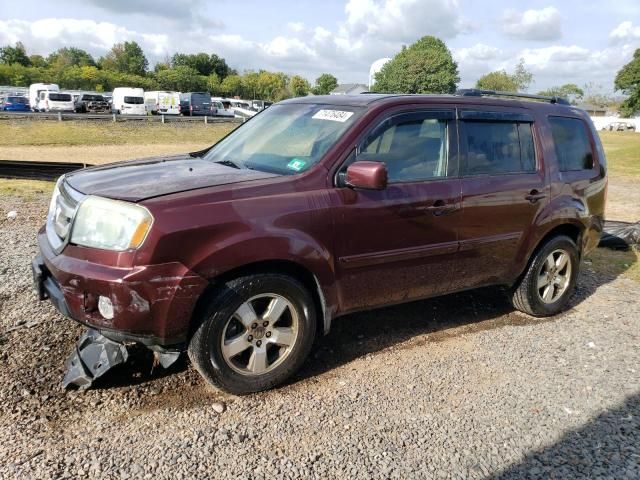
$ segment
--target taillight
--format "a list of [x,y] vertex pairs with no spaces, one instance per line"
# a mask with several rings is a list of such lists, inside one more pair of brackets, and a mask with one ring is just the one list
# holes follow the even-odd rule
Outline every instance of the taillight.
[[190,105],[190,111],[193,111],[193,107],[194,106]]

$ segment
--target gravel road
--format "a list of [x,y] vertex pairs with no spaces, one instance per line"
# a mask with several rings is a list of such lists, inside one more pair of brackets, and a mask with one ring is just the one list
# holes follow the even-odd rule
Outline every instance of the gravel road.
[[[586,478],[639,479],[640,471],[640,284],[629,279],[604,275],[586,262],[569,312],[550,319],[537,320],[512,311],[498,290],[488,289],[336,319],[332,333],[321,340],[301,373],[284,388],[245,397],[232,397],[209,389],[184,359],[167,371],[152,368],[152,357],[144,350],[132,352],[130,363],[109,373],[96,387],[83,393],[62,391],[63,363],[82,329],[56,313],[50,305],[34,301],[28,264],[35,251],[35,233],[44,216],[48,199],[43,194],[27,199],[0,197],[0,478],[248,478]],[[7,219],[8,210],[18,210],[16,220]]]

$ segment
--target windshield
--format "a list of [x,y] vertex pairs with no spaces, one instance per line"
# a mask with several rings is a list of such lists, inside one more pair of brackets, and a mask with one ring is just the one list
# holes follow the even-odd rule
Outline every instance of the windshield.
[[82,100],[87,101],[104,101],[104,98],[100,95],[84,95],[82,98]]
[[49,93],[49,100],[54,101],[71,101],[71,95],[69,94],[53,93]]
[[307,104],[286,104],[273,106],[257,115],[249,122],[230,134],[210,150],[203,158],[211,161],[232,163],[242,168],[248,168],[280,174],[296,174],[307,170],[319,161],[335,142],[362,113],[362,108],[343,106]]
[[8,97],[6,101],[9,102],[20,104],[26,104],[27,102],[27,98],[23,97]]

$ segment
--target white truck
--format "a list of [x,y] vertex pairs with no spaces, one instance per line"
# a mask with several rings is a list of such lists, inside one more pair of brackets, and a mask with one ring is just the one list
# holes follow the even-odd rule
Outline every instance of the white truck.
[[113,113],[131,115],[146,115],[146,107],[144,101],[144,92],[142,88],[138,88],[118,87],[113,90],[112,103],[111,109]]
[[44,111],[44,104],[41,108],[39,105],[40,95],[41,92],[59,92],[59,87],[57,84],[49,83],[35,83],[30,85],[29,90],[29,100],[32,111],[36,112],[39,111]]
[[144,93],[144,100],[147,111],[153,114],[159,114],[180,115],[180,93],[171,91],[148,91]]

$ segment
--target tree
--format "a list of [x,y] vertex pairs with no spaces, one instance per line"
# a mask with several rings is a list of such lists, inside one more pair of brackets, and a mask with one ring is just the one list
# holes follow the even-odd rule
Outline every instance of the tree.
[[259,78],[260,74],[258,72],[250,71],[246,71],[242,77],[242,81],[244,93],[246,95],[252,99],[258,99],[260,85],[259,84]]
[[510,92],[514,92],[518,90],[518,86],[512,76],[508,75],[503,69],[499,71],[491,72],[480,77],[476,83],[476,88],[486,90],[490,90]]
[[188,66],[195,69],[202,75],[207,76],[215,72],[221,80],[228,75],[230,70],[224,59],[214,54],[200,53],[195,54],[186,54],[178,53],[174,54],[171,60],[171,65],[175,67],[178,66]]
[[519,92],[526,91],[533,80],[533,74],[525,69],[523,58],[517,63],[513,76],[509,74],[504,70],[495,71],[484,75],[476,82],[476,88],[490,90],[509,92]]
[[324,95],[328,94],[338,86],[338,81],[336,77],[328,73],[324,73],[318,77],[315,82],[315,85],[312,91],[315,95]]
[[530,71],[526,70],[524,63],[524,59],[521,58],[519,62],[516,66],[514,74],[512,77],[516,85],[518,91],[522,92],[522,90],[526,92],[533,81],[533,75]]
[[206,87],[207,91],[213,95],[217,95],[220,91],[221,81],[218,75],[214,71],[208,76],[206,78]]
[[238,95],[242,92],[242,88],[243,84],[242,79],[239,75],[229,75],[221,82],[220,89],[223,94],[227,96],[233,96]]
[[29,62],[31,66],[38,68],[43,68],[47,66],[47,63],[45,59],[42,55],[34,54],[29,56]]
[[48,56],[47,62],[50,67],[60,70],[73,66],[95,66],[95,62],[92,56],[84,50],[73,47],[62,47]]
[[546,90],[538,92],[538,95],[554,97],[559,97],[569,99],[571,98],[580,99],[584,96],[584,90],[577,86],[576,84],[571,83],[569,84],[565,84],[561,86],[552,87]]
[[141,47],[135,41],[127,42],[115,44],[107,54],[101,61],[102,68],[109,70],[114,70],[119,72],[132,74],[141,76],[145,75],[148,66],[148,62]]
[[456,91],[456,86],[459,81],[458,68],[449,50],[441,40],[432,36],[425,36],[407,48],[405,47],[375,75],[374,91],[384,93],[452,93]]
[[14,47],[8,45],[0,48],[0,63],[9,64],[17,64],[25,66],[29,66],[30,62],[29,58],[26,53],[26,50],[24,46],[21,42],[17,42]]
[[304,96],[308,95],[311,87],[308,81],[302,77],[295,74],[289,81],[289,89],[292,95],[296,97]]
[[265,71],[260,71],[258,78],[258,90],[260,98],[264,100],[274,101],[278,101],[286,96],[285,90],[287,78],[285,74]]
[[207,81],[206,77],[199,75],[198,71],[188,66],[182,65],[171,69],[161,70],[154,75],[161,89],[167,90],[184,91],[202,91],[206,89],[207,85]]
[[621,68],[617,74],[614,83],[616,90],[620,90],[629,97],[622,103],[620,110],[622,115],[626,117],[631,117],[640,110],[640,48],[635,50],[632,60]]

